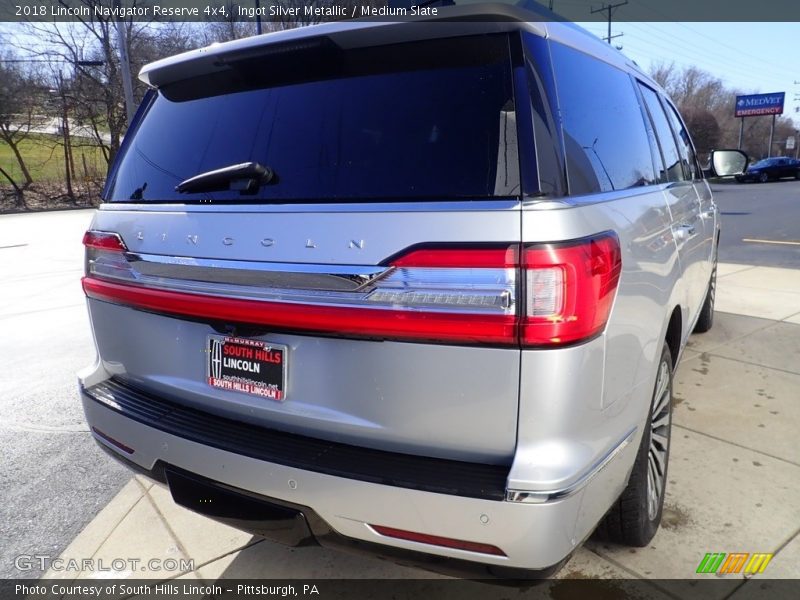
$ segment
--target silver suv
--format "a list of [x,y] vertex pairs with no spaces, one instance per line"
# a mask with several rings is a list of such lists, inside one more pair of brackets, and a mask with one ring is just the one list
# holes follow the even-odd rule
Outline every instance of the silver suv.
[[[121,461],[168,485],[176,502],[214,518],[288,544],[320,543],[380,554],[445,572],[487,576],[541,576],[557,569],[594,530],[607,540],[643,547],[654,536],[661,517],[669,452],[672,375],[688,335],[712,327],[719,216],[685,127],[673,104],[650,78],[618,52],[572,25],[532,20],[532,13],[511,6],[489,15],[476,6],[440,10],[458,18],[445,22],[333,23],[212,46],[153,63],[139,74],[150,87],[109,176],[102,204],[86,237],[85,289],[99,359],[79,377],[86,418],[99,444]],[[719,153],[713,162],[736,164],[738,157]]]

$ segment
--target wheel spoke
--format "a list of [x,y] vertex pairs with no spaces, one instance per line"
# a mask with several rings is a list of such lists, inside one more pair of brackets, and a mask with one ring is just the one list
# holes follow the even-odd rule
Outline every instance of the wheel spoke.
[[651,450],[650,457],[656,469],[658,475],[662,477],[664,476],[666,469],[666,453],[664,452],[655,451],[655,452]]
[[660,429],[669,425],[670,420],[670,416],[668,412],[663,412],[653,421],[651,426],[654,431],[658,431]]
[[652,432],[651,435],[652,437],[651,446],[656,449],[660,452],[665,452],[668,447],[669,440],[667,436]]
[[656,491],[655,478],[652,467],[652,465],[648,470],[648,484],[647,488],[648,504],[648,515],[651,520],[655,518],[657,512],[658,500],[658,496]]
[[669,383],[669,368],[665,361],[659,366],[659,371],[656,388],[655,397],[659,400],[654,408],[654,414],[660,404],[663,399],[664,392],[668,389]]
[[662,493],[663,487],[663,478],[655,473],[654,478],[656,486],[655,495],[656,499],[660,499]]
[[667,389],[662,395],[657,397],[652,413],[652,417],[654,421],[664,414],[668,414],[668,405],[671,399],[671,395]]

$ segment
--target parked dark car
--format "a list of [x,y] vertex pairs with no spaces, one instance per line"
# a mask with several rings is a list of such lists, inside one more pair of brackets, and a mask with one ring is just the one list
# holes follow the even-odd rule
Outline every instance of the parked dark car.
[[745,172],[736,176],[736,180],[740,182],[756,181],[763,183],[769,181],[792,177],[800,180],[800,160],[787,157],[773,157],[758,161],[749,166]]

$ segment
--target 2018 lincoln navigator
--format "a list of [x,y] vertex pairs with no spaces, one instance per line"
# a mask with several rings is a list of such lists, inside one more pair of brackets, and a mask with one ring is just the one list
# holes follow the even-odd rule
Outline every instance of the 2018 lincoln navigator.
[[522,6],[442,8],[441,21],[339,22],[260,36],[196,50],[147,65],[139,77],[150,86],[109,175],[102,204],[86,236],[85,290],[99,359],[79,377],[85,414],[96,440],[115,457],[169,486],[176,503],[287,544],[319,543],[378,553],[448,572],[515,577],[551,573],[594,531],[607,540],[643,547],[654,536],[661,517],[669,456],[672,374],[689,334],[712,327],[719,217],[683,120],[658,85],[619,52],[570,24],[542,21]]

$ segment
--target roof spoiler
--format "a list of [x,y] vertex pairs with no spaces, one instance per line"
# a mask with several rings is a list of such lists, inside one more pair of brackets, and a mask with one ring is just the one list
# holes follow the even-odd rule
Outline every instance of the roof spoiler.
[[[543,37],[547,36],[546,21],[554,19],[553,14],[533,2],[522,2],[525,6],[494,3],[486,3],[441,7],[436,17],[424,16],[392,17],[392,21],[370,18],[334,22],[277,32],[209,46],[160,60],[144,66],[139,73],[140,80],[149,85],[155,87],[228,69],[230,63],[258,56],[277,55],[331,42],[344,49],[373,46],[438,38],[503,32],[524,29]],[[533,5],[537,10],[526,6]]]

